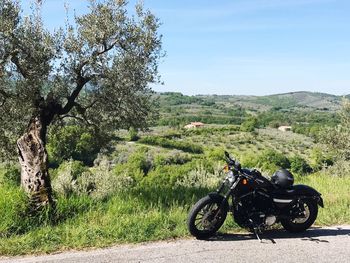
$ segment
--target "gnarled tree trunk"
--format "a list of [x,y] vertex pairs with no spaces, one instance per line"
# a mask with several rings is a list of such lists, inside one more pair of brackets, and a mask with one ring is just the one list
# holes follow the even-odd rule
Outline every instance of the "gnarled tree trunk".
[[31,119],[30,123],[25,134],[18,139],[17,143],[19,156],[19,160],[21,167],[21,185],[30,198],[32,209],[37,210],[48,205],[53,205],[52,190],[48,170],[48,156],[45,147],[45,140],[47,127],[39,116]]

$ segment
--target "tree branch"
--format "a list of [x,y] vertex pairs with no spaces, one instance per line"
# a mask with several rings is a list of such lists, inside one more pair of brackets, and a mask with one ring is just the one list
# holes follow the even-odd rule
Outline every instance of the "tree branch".
[[77,77],[76,81],[77,85],[76,87],[68,98],[67,97],[68,100],[66,104],[58,113],[59,115],[63,115],[68,113],[75,105],[75,101],[78,96],[85,85],[87,83],[91,80],[91,77],[83,77],[81,73],[82,68],[87,64],[87,61],[83,61],[78,67],[76,71],[77,75]]
[[93,56],[96,57],[97,57],[103,54],[108,52],[109,51],[114,48],[118,41],[116,40],[113,41],[110,45],[111,46],[107,46],[106,39],[105,42],[104,40],[102,44],[103,46],[103,50],[101,51],[97,51],[97,49],[94,53],[93,51]]
[[26,71],[22,66],[19,61],[18,56],[17,58],[18,52],[19,51],[14,51],[11,55],[11,62],[14,63],[17,69],[22,76],[26,79],[27,79],[28,75]]

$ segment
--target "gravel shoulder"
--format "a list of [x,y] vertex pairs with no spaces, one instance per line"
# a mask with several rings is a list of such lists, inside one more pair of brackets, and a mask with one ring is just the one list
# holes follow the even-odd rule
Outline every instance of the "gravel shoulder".
[[253,235],[247,234],[221,234],[209,240],[203,240],[189,239],[169,241],[163,241],[133,245],[125,245],[117,246],[105,249],[100,249],[88,251],[74,251],[42,256],[31,256],[7,258],[0,258],[0,263],[12,263],[47,262],[51,263],[58,262],[75,262],[79,263],[100,262],[198,262],[202,263],[209,262],[338,262],[350,262],[350,225],[346,226],[337,226],[331,227],[313,228],[301,234],[291,234],[281,230],[271,230],[261,234],[262,242],[259,242]]

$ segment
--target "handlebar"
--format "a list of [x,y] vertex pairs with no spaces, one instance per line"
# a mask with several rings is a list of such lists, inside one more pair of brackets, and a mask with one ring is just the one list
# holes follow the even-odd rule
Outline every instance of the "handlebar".
[[223,153],[225,154],[226,160],[229,166],[232,166],[236,169],[234,170],[240,171],[241,169],[241,164],[237,161],[236,161],[232,158],[231,158],[230,154],[226,151]]

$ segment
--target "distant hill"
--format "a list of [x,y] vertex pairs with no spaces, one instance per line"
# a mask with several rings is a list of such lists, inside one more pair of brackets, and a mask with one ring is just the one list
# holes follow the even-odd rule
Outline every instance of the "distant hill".
[[159,100],[159,108],[160,118],[157,125],[169,125],[174,126],[196,121],[215,124],[240,124],[244,121],[253,116],[257,117],[261,126],[292,125],[306,125],[310,126],[331,125],[336,125],[338,116],[336,113],[340,108],[343,97],[324,93],[309,92],[301,91],[299,92],[294,92],[264,96],[230,95],[201,95],[189,96],[176,92],[168,92],[155,94]]
[[[164,105],[182,105],[195,104],[211,106],[215,104],[222,105],[227,105],[238,106],[247,109],[262,111],[268,110],[272,108],[283,109],[304,109],[326,111],[334,111],[338,110],[341,104],[342,96],[338,96],[324,93],[300,91],[301,92],[294,92],[262,96],[236,95],[203,95],[187,96],[180,93],[166,92],[168,93],[160,93],[160,98]],[[345,97],[350,98],[350,94]]]

